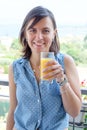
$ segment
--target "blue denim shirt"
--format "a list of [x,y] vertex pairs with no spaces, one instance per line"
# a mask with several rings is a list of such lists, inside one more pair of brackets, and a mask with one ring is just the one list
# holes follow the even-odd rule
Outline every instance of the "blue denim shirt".
[[[14,81],[16,85],[16,92],[17,102],[17,106],[14,113],[14,120],[15,122],[14,127],[18,130],[37,130],[35,129],[39,128],[39,130],[64,130],[64,128],[68,128],[69,117],[65,110],[63,105],[61,96],[60,91],[60,87],[58,83],[57,84],[55,79],[52,84],[47,81],[44,81],[42,84],[40,81],[39,86],[36,79],[34,75],[34,73],[28,60],[23,58],[21,58],[17,60],[13,62]],[[58,53],[55,57],[55,58],[62,66],[64,69],[64,55],[60,53]]]

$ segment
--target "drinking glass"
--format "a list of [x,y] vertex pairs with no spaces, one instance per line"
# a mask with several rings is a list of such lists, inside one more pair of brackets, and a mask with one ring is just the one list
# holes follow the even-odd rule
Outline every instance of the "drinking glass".
[[43,77],[44,75],[50,72],[51,72],[51,70],[46,72],[43,72],[43,68],[44,70],[46,66],[47,68],[46,64],[47,62],[54,59],[54,52],[41,52],[41,57],[40,61],[41,59],[40,63],[41,61],[40,66],[40,73],[41,71],[40,75],[41,77],[41,81],[48,80],[49,82],[50,77],[44,78]]

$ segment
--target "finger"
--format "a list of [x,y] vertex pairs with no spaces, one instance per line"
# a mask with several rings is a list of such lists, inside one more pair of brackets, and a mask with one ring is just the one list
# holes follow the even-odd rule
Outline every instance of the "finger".
[[55,65],[46,66],[46,68],[42,70],[44,71],[42,72],[48,71],[57,70],[59,72],[61,70],[63,70],[61,66],[59,64],[55,64]]
[[47,73],[43,72],[44,76],[44,78],[52,77],[53,78],[58,78],[62,77],[63,72],[62,71],[61,69],[57,69],[55,70],[51,71],[53,70],[49,71],[47,71],[45,72]]

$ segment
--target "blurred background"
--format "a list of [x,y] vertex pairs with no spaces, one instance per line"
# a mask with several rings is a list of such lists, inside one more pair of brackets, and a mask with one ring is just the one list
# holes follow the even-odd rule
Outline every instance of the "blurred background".
[[[54,1],[46,0],[30,0],[32,1],[26,0],[14,0],[16,1],[10,0],[0,0],[0,81],[8,81],[8,68],[12,61],[20,57],[20,53],[21,47],[18,41],[19,32],[23,21],[27,13],[34,7],[40,5],[46,7],[52,11],[54,15],[56,20],[59,37],[60,42],[61,46],[61,51],[70,55],[73,57],[77,66],[78,71],[81,83],[81,87],[83,87],[87,88],[87,0],[52,0]],[[9,87],[7,86],[0,85],[0,130],[4,130],[5,128],[6,123],[6,119],[9,107]],[[86,94],[85,97],[82,98],[87,102],[87,98]]]

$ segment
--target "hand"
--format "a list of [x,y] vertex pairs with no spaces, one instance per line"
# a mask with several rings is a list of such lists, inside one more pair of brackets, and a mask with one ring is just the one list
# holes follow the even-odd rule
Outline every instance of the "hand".
[[62,82],[64,79],[64,71],[62,67],[57,61],[54,60],[48,61],[45,66],[46,66],[44,70],[43,69],[44,77],[45,78],[51,81],[51,80],[56,79],[58,83],[59,82]]

